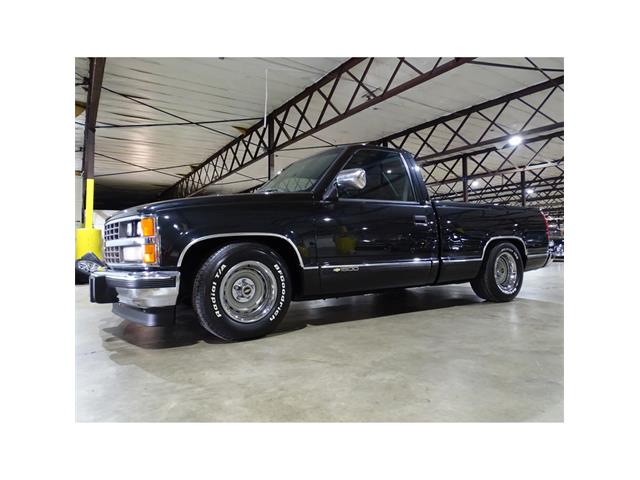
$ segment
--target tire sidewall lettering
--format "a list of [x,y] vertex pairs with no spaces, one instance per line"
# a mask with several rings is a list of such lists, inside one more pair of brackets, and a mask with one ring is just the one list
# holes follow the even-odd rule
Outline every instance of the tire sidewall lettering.
[[[277,297],[277,304],[274,310],[266,317],[257,322],[257,324],[267,319],[272,322],[278,319],[286,302],[287,289],[286,284],[286,278],[283,269],[280,264],[273,262],[271,266],[274,272],[276,279],[276,286],[279,290]],[[217,318],[223,318],[223,313],[222,308],[219,303],[219,295],[221,295],[219,285],[224,276],[225,271],[234,263],[229,264],[225,263],[220,265],[213,276],[211,283],[209,294],[213,313]]]
[[273,312],[269,317],[269,321],[271,322],[276,319],[279,315],[285,303],[286,295],[286,280],[282,269],[278,263],[273,263],[273,269],[275,270],[276,276],[279,281],[280,287],[280,293],[278,301],[278,304]]
[[224,262],[216,271],[213,278],[210,290],[210,297],[214,315],[219,318],[223,316],[219,306],[218,301],[217,295],[219,290],[219,283],[223,276],[223,272],[227,269],[227,265]]

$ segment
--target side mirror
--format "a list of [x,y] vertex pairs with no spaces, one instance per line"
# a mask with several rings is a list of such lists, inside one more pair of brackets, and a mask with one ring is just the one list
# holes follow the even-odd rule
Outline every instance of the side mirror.
[[336,178],[336,182],[338,189],[349,189],[362,190],[366,185],[366,173],[363,169],[359,168],[355,168],[353,169],[349,169],[339,172]]

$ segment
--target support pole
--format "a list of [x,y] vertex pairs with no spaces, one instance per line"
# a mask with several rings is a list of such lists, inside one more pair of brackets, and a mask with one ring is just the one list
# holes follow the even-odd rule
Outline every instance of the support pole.
[[86,198],[85,199],[85,213],[84,224],[86,229],[93,229],[93,223],[94,179],[95,149],[95,131],[99,101],[106,60],[105,58],[90,58],[90,67],[89,88],[87,96],[87,104],[84,135],[83,164],[84,170]]
[[[94,257],[102,259],[102,246],[101,231],[93,228],[94,177],[95,145],[95,128],[105,63],[105,58],[90,58],[89,84],[85,122],[83,156],[83,172],[85,197],[84,222],[84,228],[76,229],[76,261],[82,260],[94,262]],[[79,273],[78,267],[79,263],[76,263],[76,283],[86,283],[88,274],[86,268]]]
[[520,174],[520,178],[521,198],[521,203],[523,207],[526,207],[526,199],[525,178],[525,171],[521,171]]
[[468,157],[463,155],[462,160],[462,165],[463,173],[462,177],[463,189],[463,200],[464,202],[468,202]]

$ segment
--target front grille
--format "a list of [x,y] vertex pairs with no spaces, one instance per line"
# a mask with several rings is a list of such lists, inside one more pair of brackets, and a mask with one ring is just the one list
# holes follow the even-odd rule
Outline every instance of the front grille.
[[123,252],[124,248],[138,246],[147,243],[155,244],[156,239],[150,237],[144,238],[139,230],[140,216],[128,216],[108,222],[104,226],[103,241],[104,249],[103,247],[104,261],[109,265],[122,264],[141,264],[141,261],[133,259],[125,260]]
[[121,263],[122,259],[120,246],[107,246],[109,241],[120,239],[120,228],[121,222],[115,221],[114,222],[105,224],[103,236],[104,240],[104,259],[107,264],[112,264]]
[[118,239],[120,236],[120,222],[113,222],[115,223],[106,224],[104,228],[104,240],[106,241]]
[[104,246],[104,259],[107,264],[121,263],[121,247],[117,246]]

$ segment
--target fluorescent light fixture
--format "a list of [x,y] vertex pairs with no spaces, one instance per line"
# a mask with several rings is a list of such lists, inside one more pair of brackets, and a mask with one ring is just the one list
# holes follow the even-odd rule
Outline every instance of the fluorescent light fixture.
[[518,135],[513,135],[515,136],[510,137],[508,141],[509,145],[514,146],[516,146],[522,143],[522,137]]

